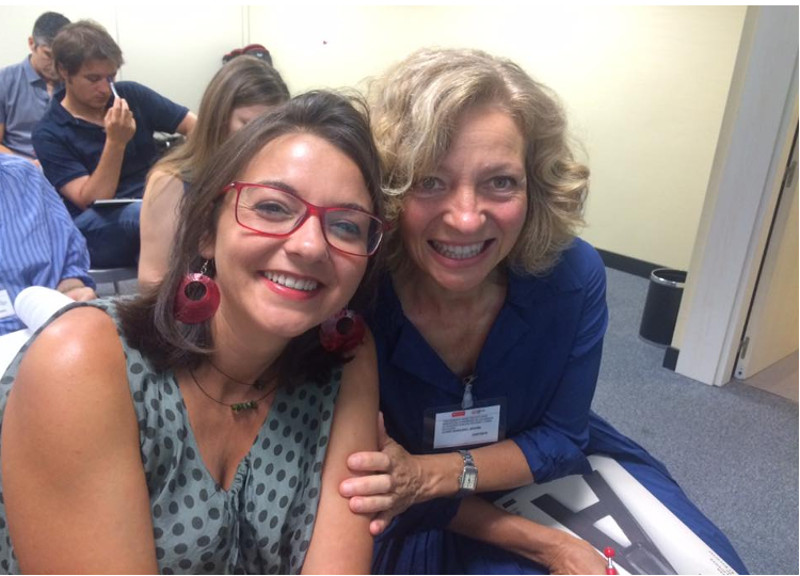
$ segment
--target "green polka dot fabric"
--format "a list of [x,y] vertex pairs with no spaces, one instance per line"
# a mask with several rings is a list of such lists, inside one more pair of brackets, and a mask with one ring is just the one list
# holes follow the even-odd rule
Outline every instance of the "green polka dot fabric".
[[[277,391],[269,414],[250,451],[240,463],[231,487],[226,491],[210,476],[202,461],[179,388],[172,373],[155,373],[146,359],[121,336],[126,357],[130,388],[139,425],[141,453],[150,498],[157,558],[161,574],[247,573],[264,574],[298,573],[302,566],[312,533],[320,495],[321,474],[342,370],[337,369],[328,384],[310,383]],[[20,573],[9,536],[0,486],[0,567],[4,572]],[[23,348],[0,380],[0,424],[19,363],[30,342]],[[99,300],[88,303],[70,305],[53,318],[76,306],[91,305],[105,310],[114,318],[113,300]]]

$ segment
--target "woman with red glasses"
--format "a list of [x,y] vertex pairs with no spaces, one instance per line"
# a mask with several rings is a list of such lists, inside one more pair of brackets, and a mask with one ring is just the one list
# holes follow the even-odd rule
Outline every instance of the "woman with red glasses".
[[341,96],[319,91],[295,98],[232,136],[203,168],[181,206],[179,227],[167,274],[156,289],[131,300],[95,302],[70,307],[58,314],[12,364],[2,381],[2,493],[0,515],[0,567],[9,572],[226,573],[368,572],[372,549],[367,519],[351,513],[336,488],[347,475],[346,456],[357,450],[376,450],[377,386],[373,341],[356,316],[342,308],[360,304],[382,233],[379,161],[364,114]]

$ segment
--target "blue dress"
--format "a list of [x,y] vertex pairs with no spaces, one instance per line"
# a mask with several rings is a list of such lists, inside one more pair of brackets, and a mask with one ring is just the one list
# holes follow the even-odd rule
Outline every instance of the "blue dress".
[[[605,297],[605,268],[597,252],[587,243],[577,238],[552,270],[543,278],[509,273],[507,299],[490,330],[471,379],[475,402],[503,403],[505,437],[514,441],[524,453],[536,481],[540,483],[572,474],[591,473],[587,455],[602,454],[612,456],[740,574],[747,570],[725,536],[691,503],[661,463],[590,410],[598,376],[608,315]],[[461,404],[465,388],[462,378],[451,372],[404,314],[389,277],[382,280],[377,307],[370,321],[375,337],[379,362],[381,407],[389,435],[412,453],[436,453],[430,431],[430,413]],[[385,534],[376,540],[374,573],[548,573],[546,568],[511,553],[444,530],[458,509],[457,499],[439,499],[414,506],[395,519]]]

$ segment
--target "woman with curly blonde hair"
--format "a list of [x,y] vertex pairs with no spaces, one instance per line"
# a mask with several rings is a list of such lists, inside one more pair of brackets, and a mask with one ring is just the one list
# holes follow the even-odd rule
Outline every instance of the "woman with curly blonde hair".
[[354,475],[339,486],[353,511],[372,516],[370,531],[378,537],[373,571],[380,573],[605,573],[604,558],[587,541],[506,513],[473,494],[500,492],[569,475],[593,472],[586,456],[600,452],[616,459],[737,569],[744,568],[724,536],[690,503],[660,463],[589,410],[599,373],[607,315],[604,264],[592,246],[577,237],[588,189],[589,169],[574,158],[563,110],[553,93],[512,62],[477,50],[421,49],[387,71],[370,86],[372,128],[383,163],[387,216],[392,225],[387,237],[388,271],[381,284],[376,310],[370,320],[376,341],[385,429],[380,428],[381,452],[352,453],[347,464]]
[[[547,271],[554,263],[561,251],[571,243],[577,229],[582,223],[582,211],[588,188],[589,169],[574,159],[569,143],[565,116],[557,98],[547,87],[535,81],[515,63],[475,51],[423,50],[408,59],[371,86],[373,131],[380,146],[387,174],[385,179],[390,213],[395,217],[400,213],[404,195],[413,188],[415,176],[433,171],[453,141],[455,128],[463,112],[482,103],[491,103],[503,110],[514,120],[526,145],[524,160],[528,178],[528,203],[524,226],[517,243],[508,258],[509,266],[524,273],[539,274]],[[397,267],[402,259],[402,240],[395,234],[391,260]]]

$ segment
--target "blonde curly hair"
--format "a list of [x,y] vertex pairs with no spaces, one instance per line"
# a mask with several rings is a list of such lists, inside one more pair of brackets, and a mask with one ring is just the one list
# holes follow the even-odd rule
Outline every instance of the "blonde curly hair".
[[[564,112],[555,94],[547,87],[535,81],[516,63],[478,50],[426,48],[416,51],[370,83],[368,96],[374,137],[383,163],[386,216],[390,223],[396,223],[401,216],[403,199],[406,192],[435,169],[448,150],[462,114],[473,107],[489,103],[500,106],[515,120],[526,142],[526,169],[528,205],[525,223],[518,239],[507,259],[507,265],[518,272],[540,275],[548,271],[557,261],[560,253],[569,245],[583,221],[583,210],[588,188],[589,168],[575,160],[569,144]],[[399,271],[407,261],[397,225],[388,233],[385,246],[387,261],[391,270]]]

